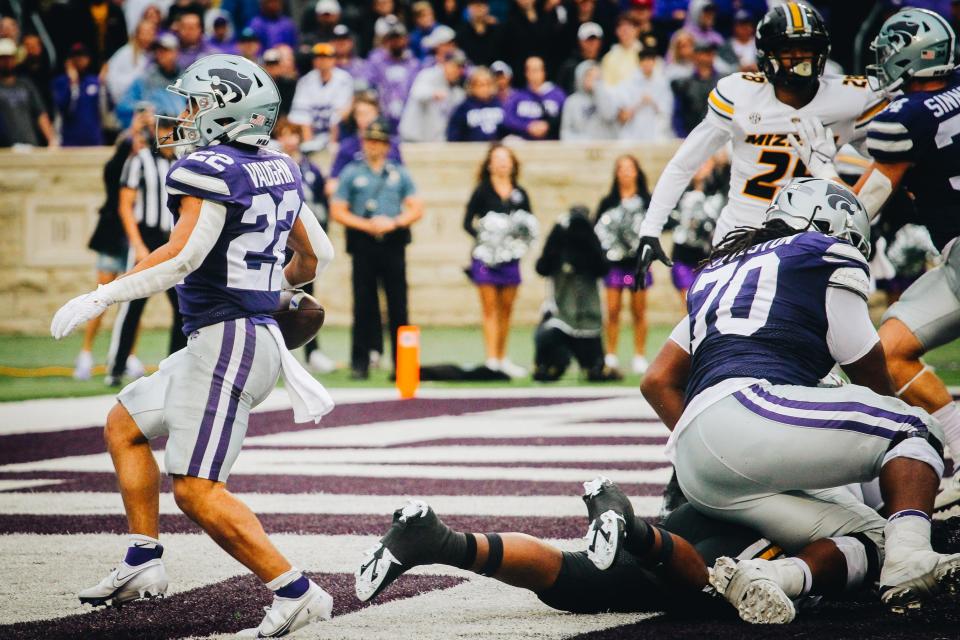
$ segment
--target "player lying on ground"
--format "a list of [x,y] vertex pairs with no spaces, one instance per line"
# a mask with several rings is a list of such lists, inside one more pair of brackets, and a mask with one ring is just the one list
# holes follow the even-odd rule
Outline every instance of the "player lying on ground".
[[[901,184],[906,185],[915,199],[915,205],[937,248],[942,251],[942,262],[911,285],[884,316],[879,332],[897,395],[910,404],[928,411],[943,425],[946,445],[955,460],[960,454],[960,410],[945,385],[920,359],[926,352],[960,338],[960,252],[953,241],[960,232],[956,210],[960,203],[960,150],[954,140],[960,131],[960,115],[957,110],[960,76],[955,69],[955,34],[948,21],[930,10],[907,8],[893,15],[882,26],[872,45],[877,63],[866,68],[873,88],[898,96],[868,127],[867,148],[874,159],[855,187],[871,219],[877,215]],[[831,135],[806,140],[805,149],[813,149],[820,159],[811,161],[830,164],[836,151]],[[960,502],[960,474],[956,474],[936,500],[937,509],[946,509]]]
[[[684,494],[701,513],[754,529],[797,557],[773,562],[718,560],[712,584],[737,607],[742,618],[754,622],[788,622],[796,615],[791,599],[807,593],[836,593],[871,581],[878,566],[882,600],[896,612],[920,606],[923,600],[945,589],[954,592],[960,583],[960,555],[941,556],[930,549],[930,514],[943,469],[939,425],[927,414],[894,398],[881,346],[867,310],[869,223],[860,202],[848,189],[828,180],[800,177],[783,188],[771,204],[764,227],[731,231],[702,268],[688,294],[688,315],[671,334],[643,388],[655,410],[673,428],[667,448]],[[886,521],[841,487],[877,478],[889,516]],[[830,389],[816,385],[838,362],[855,384]]]
[[[601,476],[585,483],[583,497],[588,513],[587,551],[565,552],[533,536],[520,533],[460,533],[446,526],[426,503],[415,499],[394,513],[392,525],[376,547],[368,551],[355,573],[356,596],[364,601],[373,599],[406,571],[424,564],[443,564],[468,570],[535,593],[543,603],[558,610],[580,613],[664,611],[686,617],[724,616],[730,606],[707,587],[707,567],[723,556],[745,559],[768,559],[782,556],[781,550],[751,529],[705,516],[686,503],[656,526],[635,516],[630,501],[613,482]],[[938,521],[942,550],[957,550],[958,521],[947,523]],[[672,384],[665,376],[658,377],[665,384]]]
[[863,76],[823,75],[830,51],[830,34],[819,12],[807,4],[792,1],[772,6],[757,26],[757,54],[760,73],[735,73],[720,79],[708,98],[705,118],[685,139],[658,179],[641,230],[637,282],[642,284],[650,264],[655,259],[671,265],[658,240],[664,225],[701,165],[729,142],[732,146],[729,199],[718,220],[713,238],[715,246],[732,228],[762,225],[765,211],[777,190],[793,177],[812,175],[787,137],[797,129],[797,118],[830,122],[841,144],[862,142],[870,118],[886,103],[883,97],[869,90]]
[[[583,484],[590,528],[588,534],[589,550],[580,552],[564,552],[538,538],[522,533],[460,533],[446,526],[426,503],[415,499],[393,514],[393,524],[377,546],[369,550],[355,574],[356,595],[364,602],[373,598],[407,570],[423,564],[445,564],[488,576],[510,585],[531,590],[549,607],[582,614],[609,611],[657,611],[680,607],[687,614],[721,613],[727,605],[703,592],[708,580],[707,563],[722,555],[755,555],[779,553],[777,549],[745,528],[705,518],[689,505],[681,507],[657,527],[635,516],[630,502],[617,486],[604,477]],[[598,544],[599,529],[591,523],[617,519],[624,542],[620,546]]]
[[[333,258],[332,245],[304,203],[299,168],[288,156],[265,149],[281,99],[269,74],[240,56],[211,55],[190,66],[169,90],[187,98],[187,108],[174,122],[174,139],[157,142],[175,147],[181,157],[166,178],[170,209],[178,218],[168,243],[150,254],[125,276],[67,303],[53,318],[51,332],[58,340],[114,303],[144,297],[176,285],[189,344],[160,363],[159,372],[124,387],[107,419],[104,437],[115,467],[129,525],[130,541],[125,559],[101,583],[78,594],[82,602],[98,605],[163,595],[168,587],[158,532],[160,476],[148,440],[167,435],[165,463],[177,505],[231,555],[257,575],[276,595],[256,633],[262,636],[280,636],[331,614],[332,598],[287,561],[271,542],[253,512],[226,489],[226,480],[242,445],[251,409],[268,397],[282,371],[298,421],[317,420],[333,407],[327,392],[292,358],[270,313],[277,309],[281,285],[312,282]],[[293,248],[294,258],[282,269],[285,247]]]

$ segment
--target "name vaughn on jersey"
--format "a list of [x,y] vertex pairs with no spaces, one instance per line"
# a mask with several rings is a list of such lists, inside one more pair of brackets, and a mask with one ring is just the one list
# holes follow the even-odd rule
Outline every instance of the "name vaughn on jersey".
[[288,166],[284,160],[280,159],[272,159],[270,160],[250,163],[241,165],[256,188],[260,188],[266,186],[274,186],[295,182],[294,178]]

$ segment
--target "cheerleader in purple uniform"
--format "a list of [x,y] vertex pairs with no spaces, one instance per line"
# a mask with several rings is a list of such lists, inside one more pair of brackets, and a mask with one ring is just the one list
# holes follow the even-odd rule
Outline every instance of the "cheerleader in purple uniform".
[[[506,356],[506,348],[510,325],[510,321],[518,287],[521,281],[519,259],[495,264],[487,264],[473,257],[467,274],[478,287],[482,310],[482,325],[486,357],[486,366],[492,370],[501,371],[512,378],[526,376],[526,370],[511,362]],[[527,193],[517,182],[520,167],[514,152],[501,144],[495,144],[490,147],[480,168],[477,185],[467,205],[464,220],[464,229],[475,239],[478,235],[477,223],[489,212],[509,214],[519,210],[530,212],[531,206]]]
[[[606,347],[605,366],[611,369],[620,369],[617,351],[620,329],[620,318],[624,294],[626,292],[633,320],[634,354],[631,371],[642,375],[648,369],[648,362],[645,356],[647,331],[646,306],[646,291],[653,283],[652,275],[648,273],[645,284],[634,291],[634,271],[637,255],[632,254],[612,263],[604,281],[606,310],[604,328]],[[614,175],[609,192],[598,204],[595,223],[606,212],[618,207],[642,213],[648,204],[650,197],[645,176],[637,159],[631,155],[622,155],[615,160]]]

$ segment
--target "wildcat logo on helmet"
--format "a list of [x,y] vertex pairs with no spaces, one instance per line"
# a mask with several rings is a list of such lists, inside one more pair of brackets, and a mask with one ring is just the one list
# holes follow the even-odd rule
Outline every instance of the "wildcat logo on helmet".
[[900,48],[905,47],[912,43],[919,30],[920,26],[917,22],[901,21],[888,25],[889,37],[893,44],[899,44]]
[[253,79],[234,70],[230,69],[211,69],[210,73],[211,88],[214,93],[220,96],[225,103],[230,102],[234,103],[238,102],[248,93],[253,84]]

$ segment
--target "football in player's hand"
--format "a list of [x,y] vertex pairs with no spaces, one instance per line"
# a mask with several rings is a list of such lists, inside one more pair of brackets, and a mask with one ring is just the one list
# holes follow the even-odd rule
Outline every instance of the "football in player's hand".
[[324,323],[325,315],[325,310],[315,298],[303,291],[298,289],[281,291],[278,309],[272,315],[276,321],[283,336],[285,344],[288,349],[295,349],[303,345],[315,336]]

